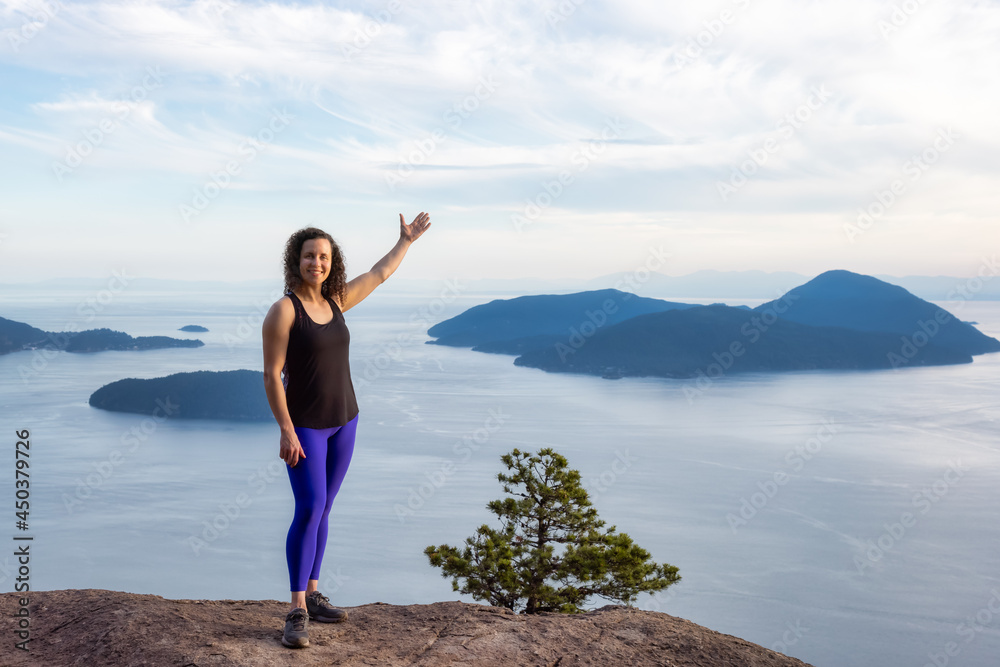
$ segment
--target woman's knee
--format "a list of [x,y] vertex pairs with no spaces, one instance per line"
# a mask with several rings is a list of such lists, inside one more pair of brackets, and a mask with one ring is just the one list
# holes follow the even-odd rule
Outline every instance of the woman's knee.
[[326,497],[320,499],[316,499],[311,502],[299,504],[296,505],[294,520],[299,523],[315,524],[319,522],[327,511],[327,506]]

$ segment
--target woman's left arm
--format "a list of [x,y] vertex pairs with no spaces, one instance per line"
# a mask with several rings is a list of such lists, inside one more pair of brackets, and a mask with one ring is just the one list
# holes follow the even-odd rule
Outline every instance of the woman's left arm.
[[358,276],[347,282],[344,302],[341,306],[341,311],[345,312],[362,301],[379,285],[387,280],[399,266],[409,246],[430,227],[429,214],[422,212],[409,224],[405,223],[404,215],[400,214],[400,237],[394,247],[367,272]]

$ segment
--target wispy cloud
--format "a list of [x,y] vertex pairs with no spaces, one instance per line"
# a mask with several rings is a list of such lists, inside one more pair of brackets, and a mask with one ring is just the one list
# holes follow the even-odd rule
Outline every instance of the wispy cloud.
[[[970,253],[983,242],[972,232],[999,204],[993,177],[1000,130],[994,118],[998,92],[1000,10],[991,2],[923,3],[907,15],[893,2],[794,3],[789,0],[724,0],[702,5],[632,0],[620,2],[454,2],[237,3],[226,0],[54,3],[0,2],[0,48],[0,66],[14,83],[5,91],[0,141],[34,168],[25,178],[32,197],[53,186],[51,170],[106,117],[121,121],[72,177],[113,191],[117,179],[140,179],[139,190],[176,192],[180,202],[262,129],[276,109],[296,119],[235,178],[226,197],[238,202],[247,193],[322,193],[381,204],[386,198],[418,199],[426,208],[456,206],[488,211],[478,222],[455,219],[456,225],[500,224],[562,171],[572,170],[576,181],[542,217],[602,225],[592,207],[627,218],[655,213],[667,220],[694,214],[715,232],[737,234],[740,216],[807,214],[817,239],[828,233],[818,219],[846,219],[945,126],[963,136],[891,215],[911,217],[911,229],[931,230],[923,257],[933,258],[944,237],[935,215],[970,228],[952,241]],[[828,258],[813,260],[820,271],[831,261],[873,262],[874,249],[843,248],[828,240]],[[802,259],[784,240],[782,225],[755,217],[759,236],[787,253],[799,271]],[[136,95],[151,67],[163,74],[162,85]],[[898,254],[875,232],[865,237],[888,260]],[[599,144],[602,126],[617,118],[626,129]],[[580,153],[601,146],[584,171],[573,171]],[[746,178],[731,197],[719,197],[720,184],[738,181]],[[808,100],[820,87],[829,93],[818,106]],[[769,145],[765,161],[747,162]]]

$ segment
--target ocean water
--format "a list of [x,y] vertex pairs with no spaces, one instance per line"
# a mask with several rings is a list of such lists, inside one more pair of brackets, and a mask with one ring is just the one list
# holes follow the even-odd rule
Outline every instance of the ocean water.
[[[637,603],[773,648],[821,667],[847,665],[888,667],[933,664],[994,667],[1000,655],[1000,445],[1000,353],[976,357],[974,364],[889,371],[740,374],[706,383],[648,378],[611,380],[514,367],[513,358],[425,344],[427,326],[497,296],[441,293],[414,297],[378,292],[345,315],[352,333],[352,371],[360,407],[357,447],[349,473],[333,510],[320,587],[338,604],[419,603],[461,598],[421,553],[428,544],[458,544],[492,518],[484,505],[503,494],[496,477],[502,452],[553,446],[579,471],[602,518],[652,553],[655,560],[679,566],[682,582]],[[182,598],[289,599],[284,547],[293,505],[275,425],[166,420],[94,410],[86,404],[91,391],[122,377],[157,377],[180,371],[261,368],[260,321],[274,295],[237,292],[89,294],[72,290],[58,294],[21,293],[0,295],[0,315],[48,330],[112,327],[136,335],[190,336],[206,341],[203,348],[85,354],[23,352],[0,357],[0,402],[7,439],[0,497],[13,500],[14,431],[31,431],[31,584],[33,589],[102,588]],[[943,304],[987,333],[1000,338],[1000,302]],[[14,557],[0,555],[0,588],[14,590]],[[207,334],[185,334],[176,330],[189,323],[207,326]]]

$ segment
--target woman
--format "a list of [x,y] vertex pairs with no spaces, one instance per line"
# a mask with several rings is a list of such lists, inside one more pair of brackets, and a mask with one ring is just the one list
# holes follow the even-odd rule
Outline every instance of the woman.
[[397,269],[408,248],[430,225],[428,214],[422,212],[408,225],[400,213],[400,237],[394,248],[367,272],[347,282],[342,251],[330,235],[312,226],[295,232],[286,243],[284,262],[286,294],[271,307],[262,324],[265,389],[271,410],[280,428],[280,457],[285,461],[295,501],[294,516],[285,542],[290,581],[291,609],[286,617],[282,643],[293,648],[309,646],[306,618],[322,622],[338,622],[346,619],[347,613],[331,606],[327,597],[318,591],[318,579],[327,538],[328,518],[331,506],[344,478],[352,456],[359,412],[351,380],[348,358],[349,334],[343,313],[362,301]]

